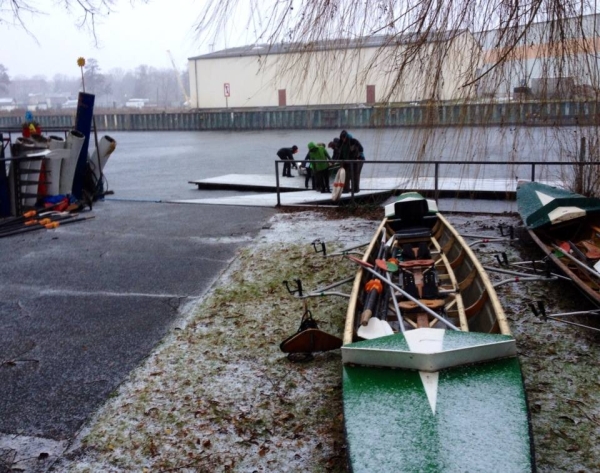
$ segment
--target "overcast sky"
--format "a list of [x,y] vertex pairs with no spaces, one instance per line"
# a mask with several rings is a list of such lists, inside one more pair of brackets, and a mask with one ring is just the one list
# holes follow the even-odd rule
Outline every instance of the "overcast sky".
[[[76,62],[78,57],[97,59],[102,72],[107,72],[116,67],[131,70],[142,64],[160,68],[172,68],[166,50],[170,49],[178,69],[187,68],[187,58],[209,52],[209,44],[200,44],[196,38],[193,28],[202,10],[203,0],[151,0],[149,4],[136,3],[132,7],[127,0],[119,0],[110,16],[98,20],[97,30],[98,46],[95,46],[93,37],[88,31],[76,28],[77,16],[67,14],[51,0],[40,0],[37,7],[46,11],[45,15],[24,16],[25,23],[38,42],[19,27],[0,23],[0,63],[8,68],[9,77],[43,75],[50,79],[56,74],[65,74],[69,76],[79,76],[80,72]],[[236,41],[230,37],[228,46],[244,44],[244,39]],[[216,50],[224,48],[223,44],[212,46]]]

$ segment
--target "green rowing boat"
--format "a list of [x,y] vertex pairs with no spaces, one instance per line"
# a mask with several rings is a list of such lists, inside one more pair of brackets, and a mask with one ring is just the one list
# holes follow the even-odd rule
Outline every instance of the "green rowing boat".
[[485,272],[469,247],[443,216],[436,211],[435,203],[416,193],[408,193],[386,208],[386,214],[359,264],[348,309],[342,350],[344,417],[350,465],[353,472],[531,472],[534,467],[526,398],[514,340],[495,292]]
[[600,199],[588,198],[570,191],[535,182],[519,182],[517,190],[517,204],[520,215],[531,237],[556,266],[586,295],[591,302],[600,307]]

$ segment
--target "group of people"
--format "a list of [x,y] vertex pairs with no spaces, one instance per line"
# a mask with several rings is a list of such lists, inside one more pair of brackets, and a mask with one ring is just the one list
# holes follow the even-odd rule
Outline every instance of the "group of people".
[[[331,193],[330,182],[330,168],[339,166],[345,170],[345,177],[343,193],[351,192],[356,193],[360,192],[360,176],[363,164],[361,161],[365,161],[364,150],[360,142],[344,129],[340,135],[327,144],[311,142],[308,145],[308,153],[300,166],[306,169],[305,184],[307,190],[312,180],[312,189],[324,193]],[[292,168],[298,169],[298,165],[294,158],[299,149],[295,144],[289,148],[281,148],[276,154],[283,162],[283,177],[294,177],[291,173]],[[329,154],[328,149],[333,153]]]

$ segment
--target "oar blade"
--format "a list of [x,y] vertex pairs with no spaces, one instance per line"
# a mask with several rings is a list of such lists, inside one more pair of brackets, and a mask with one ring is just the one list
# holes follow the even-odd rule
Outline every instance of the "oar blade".
[[392,328],[387,321],[381,320],[373,316],[369,321],[367,325],[359,327],[357,331],[357,335],[362,338],[367,340],[372,339],[378,338],[390,335],[394,333]]

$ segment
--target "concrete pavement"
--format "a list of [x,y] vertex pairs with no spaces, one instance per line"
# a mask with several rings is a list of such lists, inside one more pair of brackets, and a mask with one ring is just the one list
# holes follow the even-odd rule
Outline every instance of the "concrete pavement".
[[[43,230],[0,239],[0,325],[0,472],[7,463],[7,438],[14,454],[37,441],[44,452],[26,451],[29,456],[51,451],[48,441],[60,450],[90,416],[177,322],[187,305],[203,295],[231,260],[238,248],[250,242],[273,213],[273,209],[198,205],[182,205],[124,201],[99,202],[89,214],[95,219],[50,230]],[[44,456],[42,463],[53,461],[51,457]]]

